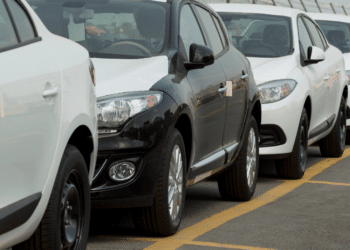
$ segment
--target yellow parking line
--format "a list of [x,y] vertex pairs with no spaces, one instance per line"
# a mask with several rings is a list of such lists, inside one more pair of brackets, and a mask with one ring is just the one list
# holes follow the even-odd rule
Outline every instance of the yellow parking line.
[[350,183],[338,183],[334,182],[320,181],[315,181],[311,180],[306,183],[309,183],[323,184],[332,185],[346,186],[350,186]]
[[[233,249],[252,250],[274,250],[276,249],[266,248],[256,247],[239,245],[225,244],[210,242],[197,241],[183,240],[173,240],[173,242],[175,242],[179,243],[183,245],[191,245],[204,246],[222,248]],[[134,241],[132,240],[139,241],[152,241],[159,242],[164,241],[167,239],[147,238],[133,238],[128,240]]]
[[338,158],[330,158],[323,160],[320,162],[307,169],[302,179],[298,180],[290,180],[283,183],[250,201],[242,203],[216,214],[212,215],[211,217],[207,218],[202,221],[182,230],[175,235],[164,239],[144,249],[150,250],[165,249],[170,250],[174,250],[182,246],[184,241],[192,241],[196,238],[216,228],[233,219],[250,212],[258,208],[270,203],[287,194],[308,181],[315,176],[336,163],[350,155],[350,149],[346,149],[342,157]]

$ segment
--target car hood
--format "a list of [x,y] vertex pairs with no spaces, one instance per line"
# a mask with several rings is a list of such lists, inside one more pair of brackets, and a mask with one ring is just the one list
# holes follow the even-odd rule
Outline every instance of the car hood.
[[292,56],[287,56],[275,58],[266,58],[248,57],[249,62],[250,61],[254,76],[257,85],[261,84],[268,81],[279,79],[283,79],[287,78],[290,73],[297,65],[295,59],[295,57],[291,55]]
[[96,81],[96,93],[97,97],[126,92],[137,91],[144,91],[148,90],[157,82],[164,77],[168,75],[168,60],[167,56],[157,56],[157,57],[138,59],[109,59],[93,58],[91,59],[94,65],[96,74],[95,73]]
[[344,54],[343,54],[345,62],[345,68],[346,70],[350,70],[350,53],[346,53]]

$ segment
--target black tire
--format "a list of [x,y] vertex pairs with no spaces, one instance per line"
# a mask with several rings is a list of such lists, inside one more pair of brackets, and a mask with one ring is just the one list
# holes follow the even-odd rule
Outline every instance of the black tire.
[[[185,203],[186,179],[187,166],[185,148],[183,139],[180,133],[177,129],[174,129],[165,147],[166,151],[162,160],[161,170],[154,202],[152,206],[135,209],[133,213],[133,221],[136,228],[150,234],[157,235],[170,236],[175,234],[179,228]],[[181,204],[180,204],[177,216],[173,220],[170,215],[168,200],[168,189],[169,179],[170,163],[172,156],[173,150],[177,145],[181,152],[181,155],[183,172],[182,179],[182,195],[180,199]]]
[[[241,150],[238,155],[232,166],[227,170],[219,175],[217,179],[218,183],[219,191],[223,199],[227,200],[242,201],[249,201],[254,194],[257,182],[258,173],[259,167],[259,148],[258,144],[259,132],[257,123],[254,117],[251,116],[249,129],[245,136]],[[247,160],[247,156],[250,151],[248,150],[250,146],[251,147],[248,141],[251,131],[254,132],[255,138],[255,158],[255,172],[253,175],[252,181],[248,185]]]
[[348,129],[347,128],[346,139],[346,145],[350,145],[350,130]]
[[322,156],[327,157],[341,157],[345,149],[346,133],[346,108],[345,101],[344,97],[342,97],[337,119],[332,130],[329,135],[326,136],[326,137],[319,141],[319,145],[321,152]]
[[[18,245],[13,247],[13,250],[59,250],[63,249],[76,250],[86,250],[88,237],[90,218],[90,188],[86,164],[83,157],[77,148],[69,144],[65,150],[47,207],[43,218],[35,232],[28,240]],[[69,222],[74,219],[78,226],[77,230],[65,237],[63,227],[67,228],[65,222]],[[64,239],[68,239],[67,241],[73,242],[70,247],[64,243]],[[64,211],[68,211],[70,218],[64,216]],[[74,227],[74,223],[68,226],[73,225],[70,229]],[[69,200],[71,202],[69,207]],[[61,248],[62,245],[66,247]]]
[[281,159],[276,159],[276,169],[279,176],[283,178],[292,179],[299,179],[303,176],[306,169],[307,156],[308,140],[308,119],[307,112],[305,108],[303,108],[298,130],[292,152],[287,158]]

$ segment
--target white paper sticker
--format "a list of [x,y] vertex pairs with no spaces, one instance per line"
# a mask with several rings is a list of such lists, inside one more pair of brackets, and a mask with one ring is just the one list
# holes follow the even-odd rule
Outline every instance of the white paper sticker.
[[232,97],[232,81],[226,81],[226,96]]
[[82,23],[75,24],[73,20],[73,15],[71,14],[69,14],[69,17],[70,21],[68,26],[69,38],[74,41],[76,42],[80,41],[84,41],[85,39],[85,25],[86,24]]

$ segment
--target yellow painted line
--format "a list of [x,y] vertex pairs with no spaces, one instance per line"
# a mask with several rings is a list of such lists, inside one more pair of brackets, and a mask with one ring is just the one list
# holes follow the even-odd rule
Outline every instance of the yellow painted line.
[[342,157],[338,158],[327,158],[307,169],[302,179],[298,180],[290,180],[283,183],[248,202],[241,203],[235,206],[207,218],[202,221],[182,230],[175,235],[164,239],[144,249],[151,250],[160,250],[164,249],[171,250],[175,250],[183,245],[182,241],[192,241],[196,238],[216,228],[233,219],[250,212],[265,205],[270,203],[287,194],[308,181],[315,176],[350,155],[350,149],[346,149]]
[[332,185],[346,186],[350,186],[350,183],[338,183],[334,182],[320,181],[315,181],[311,180],[306,183],[309,183],[323,184]]
[[[215,247],[220,248],[235,249],[254,250],[274,250],[276,249],[266,248],[256,247],[239,245],[225,244],[210,242],[197,241],[183,240],[173,240],[173,242],[176,242],[183,245],[195,245],[200,246]],[[154,238],[132,238],[127,240],[134,241],[145,241],[150,242],[148,241],[154,242],[152,241],[159,242],[166,241],[166,239]]]

